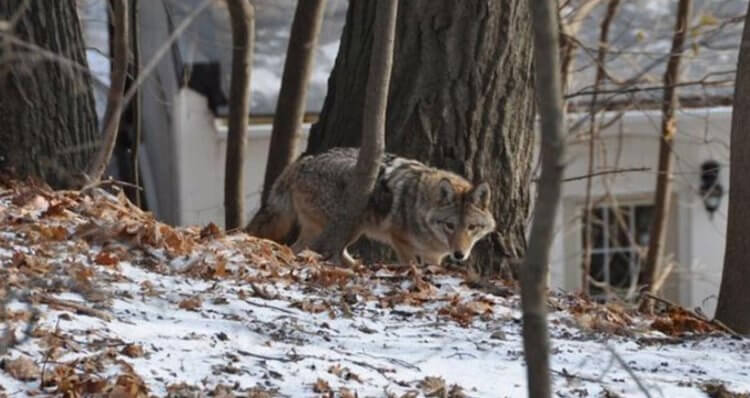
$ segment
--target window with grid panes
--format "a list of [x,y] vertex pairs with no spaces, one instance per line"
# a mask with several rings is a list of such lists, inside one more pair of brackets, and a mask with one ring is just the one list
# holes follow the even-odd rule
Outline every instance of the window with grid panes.
[[653,205],[633,204],[632,205],[608,206],[595,207],[592,212],[592,243],[590,276],[592,280],[597,282],[590,287],[592,294],[602,293],[602,283],[608,283],[614,290],[631,288],[631,284],[636,283],[642,264],[645,259],[645,251],[648,245],[650,227],[653,213]]

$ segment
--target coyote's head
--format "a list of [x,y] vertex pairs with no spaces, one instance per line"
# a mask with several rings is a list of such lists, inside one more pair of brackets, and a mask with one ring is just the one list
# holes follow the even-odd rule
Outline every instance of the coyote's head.
[[432,233],[438,241],[444,245],[447,254],[452,260],[462,262],[468,258],[476,242],[495,229],[495,220],[489,208],[491,195],[489,186],[486,182],[475,186],[464,184],[459,184],[447,178],[441,178],[433,191],[433,207],[426,214],[426,221]]

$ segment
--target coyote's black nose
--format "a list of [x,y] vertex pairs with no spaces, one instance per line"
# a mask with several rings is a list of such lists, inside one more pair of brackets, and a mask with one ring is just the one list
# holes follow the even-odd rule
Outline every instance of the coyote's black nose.
[[455,251],[453,254],[454,259],[460,261],[464,259],[464,253],[460,251]]

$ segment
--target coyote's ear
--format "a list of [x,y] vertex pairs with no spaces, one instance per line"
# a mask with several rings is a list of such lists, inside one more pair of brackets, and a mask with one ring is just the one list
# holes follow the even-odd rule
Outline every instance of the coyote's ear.
[[444,204],[448,204],[453,202],[455,194],[455,190],[453,185],[448,179],[444,178],[439,181],[439,203]]
[[483,209],[489,208],[490,202],[490,198],[491,194],[489,185],[485,182],[480,184],[474,188],[471,194],[472,202],[473,203]]

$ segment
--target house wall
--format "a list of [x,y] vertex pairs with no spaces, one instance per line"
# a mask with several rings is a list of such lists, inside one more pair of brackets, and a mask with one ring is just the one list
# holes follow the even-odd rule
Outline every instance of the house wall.
[[[179,206],[175,208],[178,224],[186,225],[214,223],[224,227],[224,178],[227,132],[226,126],[218,124],[209,109],[205,97],[188,88],[182,88],[174,100],[175,127],[173,134],[175,139],[177,179]],[[249,220],[259,206],[260,198],[270,142],[271,125],[259,125],[248,128],[244,177],[245,201],[245,221]],[[299,154],[306,145],[308,126],[304,124],[297,148]]]
[[[712,158],[727,167],[729,158],[728,148],[731,113],[729,108],[680,110],[677,117],[678,127],[673,153],[675,175],[673,179],[673,202],[667,237],[667,254],[673,256],[676,266],[664,292],[667,297],[689,307],[699,307],[708,314],[713,314],[723,261],[724,239],[726,225],[727,197],[723,198],[720,209],[710,219],[699,194],[701,163]],[[650,168],[648,172],[626,172],[592,179],[592,196],[594,200],[610,195],[620,202],[653,203],[659,147],[659,128],[661,117],[658,112],[631,111],[624,114],[621,119],[601,132],[602,141],[596,146],[594,172],[613,169]],[[580,216],[586,192],[586,179],[564,182],[561,207],[556,222],[556,237],[552,247],[550,270],[551,286],[566,290],[574,290],[580,288],[581,238],[582,233]],[[587,175],[588,169],[588,139],[571,139],[565,177],[570,178]],[[728,168],[722,168],[720,179],[723,186],[728,187]],[[605,120],[616,115],[604,115]],[[575,120],[578,115],[572,115],[570,120]]]
[[[178,135],[175,131],[176,120],[173,113],[174,99],[179,90],[178,78],[171,52],[167,53],[145,80],[139,93],[142,103],[142,121],[143,135],[139,151],[139,164],[148,206],[161,220],[178,225],[181,221],[178,209],[182,208],[178,175],[191,171],[177,168],[178,163],[174,161],[180,154],[175,142]],[[142,65],[149,63],[169,36],[168,25],[164,22],[168,19],[163,3],[159,1],[139,2],[139,21],[141,32],[149,33],[139,35]]]

